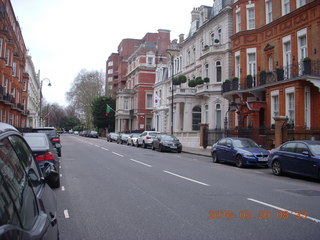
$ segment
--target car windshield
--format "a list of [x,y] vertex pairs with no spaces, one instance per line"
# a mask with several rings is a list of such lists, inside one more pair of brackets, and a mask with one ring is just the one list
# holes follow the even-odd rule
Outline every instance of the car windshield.
[[46,137],[44,136],[26,136],[24,137],[27,142],[31,148],[44,148],[48,147],[48,143]]
[[175,136],[167,135],[162,135],[162,137],[161,135],[162,139],[167,141],[178,140]]
[[133,134],[132,133],[131,138],[136,138],[140,136],[140,134],[135,134],[137,133]]
[[309,144],[309,146],[312,152],[317,155],[320,155],[320,144]]
[[153,133],[149,133],[149,135],[154,137],[155,136],[159,133],[155,132],[151,132]]
[[254,142],[252,140],[246,139],[236,139],[238,140],[233,140],[233,143],[234,147],[243,148],[249,148],[258,147],[258,145]]
[[48,136],[52,137],[57,135],[55,131],[56,130],[52,130],[48,129],[49,130],[38,130],[35,132],[44,133],[48,135]]
[[97,134],[97,131],[91,131],[92,134]]

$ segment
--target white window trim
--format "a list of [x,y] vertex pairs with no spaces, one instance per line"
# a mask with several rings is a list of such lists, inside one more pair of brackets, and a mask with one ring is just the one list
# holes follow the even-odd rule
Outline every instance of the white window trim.
[[[253,4],[247,4],[246,7],[246,18],[247,22],[246,20],[247,24],[246,29],[248,30],[252,30],[256,28],[255,23],[256,18],[255,13],[255,4],[251,3]],[[248,12],[249,14],[249,9],[252,9],[253,7],[254,15],[254,28],[249,28],[249,16]]]
[[265,13],[266,17],[265,15],[266,19],[266,24],[270,24],[268,23],[272,22],[273,19],[272,14],[272,8],[271,11],[271,18],[270,22],[268,18],[267,5],[269,3],[271,3],[271,9],[272,7],[272,1],[270,0],[265,0]]
[[[286,0],[281,0],[281,5],[282,9],[281,13],[282,11],[282,16],[283,16],[290,13],[291,12],[291,8],[289,9],[289,13],[285,13],[284,1]],[[289,7],[290,5],[290,0],[289,2]]]
[[299,0],[296,0],[296,7],[299,8],[305,5],[306,5],[306,1],[303,5],[301,5]]
[[[305,116],[304,116],[305,118],[305,124],[307,129],[310,129],[311,125],[311,96],[310,87],[306,86],[305,89],[305,98],[304,96],[305,104],[304,102],[305,110],[305,114],[304,112]],[[307,93],[309,93],[308,98],[308,102],[307,99]],[[307,106],[307,101],[309,104],[309,106]]]
[[279,90],[274,90],[276,91],[272,91],[270,95],[271,95],[271,117],[270,115],[271,119],[271,124],[274,124],[275,123],[274,116],[274,108],[273,97],[278,96],[278,104],[279,102]]
[[[295,109],[295,87],[288,87],[290,88],[286,88],[285,91],[285,97],[286,103],[285,101],[286,112],[286,116],[290,117],[289,116],[289,107],[288,94],[289,94],[293,93],[294,95],[294,105],[293,109]],[[295,122],[295,115],[294,117],[294,124]]]
[[[236,14],[235,13],[236,21],[236,32],[240,32],[241,30],[241,16],[240,9],[237,5],[237,8],[235,12]],[[239,19],[236,17],[239,16]],[[237,21],[238,19],[239,21],[239,22]]]
[[299,38],[303,37],[304,35],[306,38],[306,50],[307,48],[306,56],[308,56],[308,45],[307,40],[308,42],[307,33],[307,28],[303,28],[305,29],[302,29],[297,32],[297,36],[298,50],[298,60],[300,61],[302,59],[300,49],[301,48]]
[[[249,68],[249,63],[248,58],[249,60],[248,55],[254,53],[255,55],[255,74],[257,74],[257,59],[256,48],[248,48],[247,50],[246,48],[246,52],[247,68],[247,75],[249,74],[248,70]],[[253,77],[255,77],[254,75]]]
[[238,75],[237,71],[236,67],[237,69],[237,61],[236,60],[238,56],[239,58],[239,65],[241,70],[241,62],[240,51],[236,51],[235,54],[235,59],[234,57],[235,60],[235,64],[234,62],[235,66],[235,76],[239,78],[240,78],[240,70],[239,72],[239,76],[236,75]]

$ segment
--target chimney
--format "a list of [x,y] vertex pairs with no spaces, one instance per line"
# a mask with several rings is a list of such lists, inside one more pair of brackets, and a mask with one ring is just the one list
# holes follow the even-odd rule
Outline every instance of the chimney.
[[184,34],[180,34],[179,37],[179,44],[182,44],[184,41]]

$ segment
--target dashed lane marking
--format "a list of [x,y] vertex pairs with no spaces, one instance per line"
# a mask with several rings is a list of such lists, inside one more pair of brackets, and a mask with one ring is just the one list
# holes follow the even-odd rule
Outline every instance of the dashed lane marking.
[[66,210],[68,209],[64,210],[64,215],[66,219],[69,219],[70,217],[68,210]]
[[132,159],[130,159],[131,161],[144,165],[148,167],[153,167],[150,165],[145,163]]
[[196,183],[206,186],[210,186],[210,185],[196,180],[182,176],[165,170],[163,170],[164,172],[180,178]]

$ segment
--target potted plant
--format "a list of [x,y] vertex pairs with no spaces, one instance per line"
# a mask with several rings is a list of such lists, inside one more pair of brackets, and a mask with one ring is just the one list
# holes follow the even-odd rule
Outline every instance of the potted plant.
[[284,69],[282,68],[278,68],[277,70],[276,68],[277,80],[278,81],[280,81],[284,79]]
[[253,86],[253,79],[252,75],[249,74],[249,76],[248,74],[246,78],[247,82],[247,88],[252,88]]
[[222,88],[223,92],[227,92],[231,90],[231,84],[229,79],[226,79],[222,86],[223,90]]
[[201,77],[197,77],[195,80],[197,85],[200,85],[204,83],[203,79]]
[[175,85],[180,85],[180,83],[178,79],[179,78],[173,78],[172,80],[172,84]]
[[191,87],[195,87],[197,85],[195,80],[193,79],[188,81],[188,86]]
[[234,77],[232,80],[231,84],[232,86],[232,90],[238,90],[239,86],[239,78],[238,77]]
[[202,80],[206,83],[207,83],[211,80],[207,77],[206,77]]
[[307,57],[303,59],[303,74],[310,74],[311,72],[311,59],[308,57]]
[[267,84],[266,83],[266,79],[267,75],[266,71],[262,70],[260,73],[260,82],[259,80],[260,84],[261,85]]
[[178,78],[179,83],[181,84],[182,83],[186,83],[187,79],[185,75],[179,75]]

